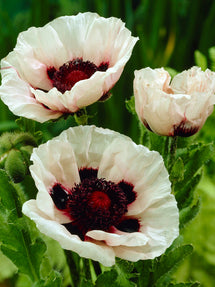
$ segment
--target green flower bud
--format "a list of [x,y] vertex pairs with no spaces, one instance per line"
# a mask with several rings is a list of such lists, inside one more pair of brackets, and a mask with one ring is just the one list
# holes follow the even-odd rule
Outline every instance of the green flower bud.
[[16,134],[7,132],[3,134],[2,134],[0,138],[0,155],[1,155],[13,148],[13,143],[14,135]]
[[35,139],[31,134],[27,133],[23,133],[25,132],[16,134],[16,138],[14,138],[14,142],[13,143],[15,147],[20,146],[18,145],[27,146],[25,145],[31,146],[35,146],[33,147],[37,146],[36,140]]
[[16,150],[11,150],[8,155],[5,162],[5,169],[8,174],[14,183],[18,183],[22,181],[23,180],[25,176],[27,171],[27,167],[25,163],[24,159],[20,151]]
[[20,151],[24,159],[27,166],[29,166],[31,164],[30,159],[31,153],[32,155],[33,147],[29,145],[25,146],[22,146],[20,149]]

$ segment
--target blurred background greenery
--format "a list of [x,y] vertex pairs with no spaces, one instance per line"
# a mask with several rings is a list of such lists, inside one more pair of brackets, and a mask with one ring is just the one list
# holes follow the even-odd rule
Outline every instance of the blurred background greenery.
[[[153,68],[158,67],[168,67],[171,72],[179,72],[194,65],[199,65],[204,69],[208,67],[215,71],[215,31],[214,27],[215,19],[215,0],[101,0],[0,0],[0,58],[4,57],[14,48],[18,34],[31,26],[41,26],[58,16],[75,14],[88,11],[95,12],[105,17],[115,16],[120,18],[126,23],[126,27],[131,30],[133,35],[140,37],[119,81],[113,89],[111,98],[106,103],[96,103],[89,108],[89,113],[94,115],[89,122],[101,126],[110,128],[131,136],[134,141],[138,142],[138,124],[135,118],[125,109],[125,100],[132,96],[133,88],[134,70],[149,66]],[[199,193],[202,199],[202,208],[195,220],[185,229],[185,242],[192,242],[196,251],[182,264],[174,276],[179,280],[199,280],[206,287],[215,287],[215,175],[215,161],[213,157],[205,168],[203,178],[198,188]],[[73,123],[73,118],[61,120],[54,125],[49,123],[43,125],[37,124],[37,129],[43,131],[44,140],[49,139]],[[0,133],[16,129],[15,117],[1,101],[0,104]],[[209,118],[201,131],[195,136],[195,140],[206,142],[212,142],[215,138],[215,114],[213,113]],[[7,269],[5,261],[0,261],[0,278],[2,282],[15,271],[8,261]]]

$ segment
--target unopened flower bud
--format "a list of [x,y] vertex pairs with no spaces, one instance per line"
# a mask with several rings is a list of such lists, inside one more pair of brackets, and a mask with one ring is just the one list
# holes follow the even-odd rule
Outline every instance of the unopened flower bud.
[[27,133],[18,133],[17,135],[16,133],[16,138],[14,140],[14,146],[21,145],[36,146],[37,144],[35,139],[31,134]]
[[30,157],[32,153],[33,149],[33,147],[29,145],[25,146],[22,146],[20,149],[21,152],[25,162],[28,167],[30,164]]
[[14,183],[18,183],[22,181],[23,180],[25,176],[27,171],[27,167],[25,163],[24,159],[20,151],[16,150],[11,150],[8,155],[5,162],[5,169],[8,174]]

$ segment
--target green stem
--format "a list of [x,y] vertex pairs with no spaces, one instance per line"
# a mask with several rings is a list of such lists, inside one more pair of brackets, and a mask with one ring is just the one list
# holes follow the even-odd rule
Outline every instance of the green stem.
[[95,284],[97,277],[93,263],[90,259],[89,261],[89,266],[91,275],[92,283]]
[[163,153],[162,153],[165,164],[165,165],[168,169],[169,157],[169,151],[170,137],[167,136],[164,141],[163,149]]
[[68,250],[64,250],[64,251],[66,258],[70,273],[71,280],[71,284],[72,286],[73,287],[79,286],[79,281],[80,279],[79,274],[80,270],[79,265],[79,256],[73,253],[72,251]]
[[168,166],[168,170],[170,173],[173,166],[175,159],[176,155],[177,145],[178,137],[176,136],[172,137],[170,137],[170,144],[169,151]]

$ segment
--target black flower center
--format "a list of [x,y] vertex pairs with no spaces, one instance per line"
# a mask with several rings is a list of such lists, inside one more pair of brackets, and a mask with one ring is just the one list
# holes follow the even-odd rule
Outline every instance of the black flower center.
[[85,80],[89,78],[97,71],[106,71],[108,67],[108,63],[102,63],[98,66],[97,66],[93,63],[89,61],[84,61],[80,58],[77,58],[64,64],[57,70],[53,67],[48,68],[47,71],[48,76],[52,82],[53,86],[57,88],[61,93],[63,93],[68,90],[71,90],[74,85],[78,82],[82,80]]
[[133,185],[123,181],[116,184],[111,181],[108,181],[102,178],[97,178],[97,170],[90,168],[84,168],[79,171],[81,182],[77,184],[70,190],[68,190],[59,184],[55,184],[51,189],[50,194],[56,207],[61,210],[70,217],[72,222],[64,225],[72,234],[76,234],[83,240],[86,233],[91,230],[102,230],[111,232],[113,226],[122,231],[127,232],[133,232],[138,231],[140,226],[138,219],[130,219],[125,216],[129,204],[133,202],[136,198],[136,194],[133,190]]
[[112,225],[116,226],[120,221],[122,217],[127,211],[127,199],[125,194],[121,188],[116,184],[110,181],[107,181],[103,179],[94,178],[88,179],[86,178],[79,184],[74,187],[71,191],[68,202],[68,207],[70,215],[74,222],[78,222],[77,223],[80,229],[86,232],[94,229],[107,231]]

